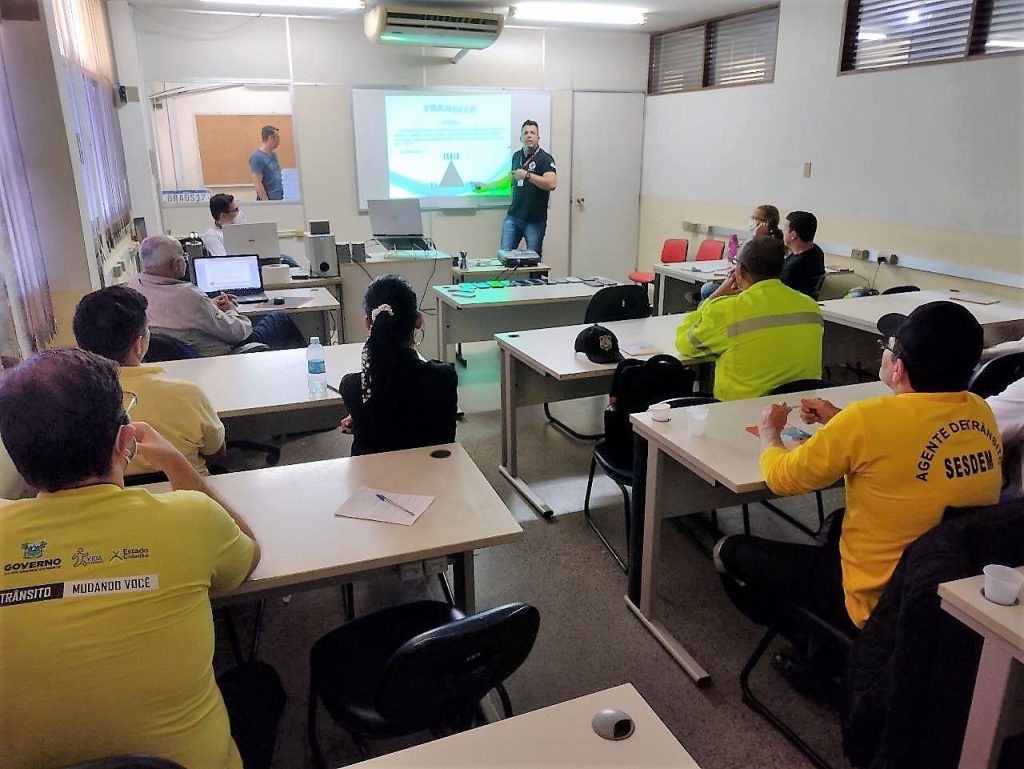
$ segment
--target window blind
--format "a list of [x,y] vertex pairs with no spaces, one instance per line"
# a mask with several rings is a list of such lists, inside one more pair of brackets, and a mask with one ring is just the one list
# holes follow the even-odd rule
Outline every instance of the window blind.
[[671,93],[697,89],[703,87],[703,73],[705,29],[703,25],[652,37],[651,66],[649,92],[653,94]]
[[993,0],[991,12],[988,22],[987,38],[984,45],[984,53],[994,53],[1024,50],[1024,2],[1020,0]]
[[773,81],[778,31],[778,7],[709,23],[708,58],[708,85],[713,86],[749,84]]

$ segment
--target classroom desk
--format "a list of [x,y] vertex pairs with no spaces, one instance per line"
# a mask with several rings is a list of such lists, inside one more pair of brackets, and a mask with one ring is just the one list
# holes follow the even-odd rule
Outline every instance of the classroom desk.
[[[517,416],[519,407],[599,395],[608,393],[611,379],[617,364],[599,364],[591,362],[585,355],[574,353],[575,338],[588,324],[583,324],[495,334],[501,356],[502,459],[499,471],[537,512],[548,518],[554,513],[518,474],[517,449]],[[613,322],[602,324],[614,332],[621,345],[641,341],[665,354],[675,355],[675,334],[683,315],[667,315],[643,319]],[[685,359],[700,364],[700,359]]]
[[[312,589],[396,571],[401,564],[445,558],[454,560],[454,594],[458,607],[468,613],[474,612],[473,550],[522,540],[522,529],[459,443],[442,446],[273,467],[208,477],[211,488],[246,519],[260,543],[262,556],[256,571],[237,590],[217,597],[224,603]],[[333,513],[360,486],[436,497],[430,507],[413,526],[337,517]],[[451,450],[451,456],[441,459],[430,456],[437,449]],[[166,491],[168,483],[146,486],[154,491]]]
[[595,278],[603,283],[568,282],[533,286],[512,286],[497,288],[478,289],[470,296],[459,295],[459,285],[434,286],[432,290],[435,300],[437,320],[437,334],[440,360],[448,361],[448,346],[466,342],[489,340],[498,332],[543,328],[581,323],[592,295],[605,286],[618,284],[603,278]]
[[502,265],[498,258],[488,260],[468,260],[466,269],[452,265],[451,270],[452,283],[473,282],[493,279],[499,276],[503,278],[539,277],[550,272],[550,266],[542,263],[534,266],[509,268]]
[[[320,339],[326,345],[332,342],[332,330],[331,316],[334,315],[336,328],[341,306],[338,300],[326,288],[320,287],[298,287],[280,290],[265,290],[269,300],[263,303],[239,305],[239,313],[250,317],[277,312],[293,315],[308,313],[320,313]],[[276,305],[272,302],[276,298],[284,299],[284,304]]]
[[[656,264],[653,269],[655,276],[655,308],[659,314],[693,309],[693,304],[688,297],[698,285],[708,282],[724,280],[728,271],[733,265],[726,259],[696,262],[664,263]],[[826,266],[826,276],[836,274],[852,272],[848,269],[842,269]]]
[[[701,769],[633,686],[629,683],[493,723],[353,765],[362,769],[424,769],[428,767],[445,767],[449,769],[476,769],[487,766],[527,769],[554,769],[558,767],[583,767],[593,769]],[[633,719],[637,729],[631,737],[620,741],[608,741],[598,736],[591,727],[591,718],[603,709],[621,709]]]
[[1024,605],[1002,606],[986,600],[982,595],[983,575],[941,584],[938,589],[942,609],[983,637],[984,642],[959,765],[960,769],[989,769],[996,766],[1006,728],[1006,718],[1012,710],[1016,681],[1020,680],[1020,664],[1024,662]]
[[[744,428],[757,423],[767,404],[783,401],[795,406],[802,397],[823,397],[841,407],[855,401],[891,393],[885,385],[878,381],[843,387],[711,404],[705,436],[693,438],[689,435],[684,409],[672,409],[669,422],[654,422],[646,412],[630,415],[638,445],[637,468],[646,467],[643,481],[633,488],[627,606],[699,686],[710,684],[710,676],[685,648],[656,618],[657,577],[662,519],[767,499],[775,496],[765,484],[758,462],[761,443]],[[821,425],[804,425],[796,416],[790,421],[813,434]],[[647,443],[645,456],[639,450],[643,441]]]
[[[305,349],[287,350],[189,359],[160,363],[169,377],[193,382],[201,388],[225,424],[230,438],[294,433],[337,426],[344,413],[343,401],[338,394],[328,389],[321,397],[311,397],[308,390]],[[324,346],[326,369],[329,383],[337,388],[344,374],[360,371],[362,343]]]
[[295,276],[305,276],[309,275],[308,271],[303,268],[291,268],[290,272],[292,277],[287,282],[271,283],[265,283],[263,287],[267,290],[272,290],[298,288],[308,288],[323,287],[328,288],[340,286],[342,282],[341,276],[321,277],[317,276],[301,277]]

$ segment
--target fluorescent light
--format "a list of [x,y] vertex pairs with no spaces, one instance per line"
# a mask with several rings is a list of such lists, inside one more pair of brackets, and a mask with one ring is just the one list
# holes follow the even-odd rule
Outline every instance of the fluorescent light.
[[601,5],[590,3],[556,2],[524,2],[515,4],[513,16],[517,20],[598,24],[641,25],[646,22],[646,10],[628,6]]
[[205,3],[220,5],[242,5],[256,7],[300,9],[338,10],[358,10],[364,7],[364,0],[199,0]]
[[1024,49],[1024,41],[1020,40],[1000,40],[994,39],[987,42],[985,48],[1001,48]]
[[887,36],[883,33],[859,32],[857,37],[858,41],[878,41],[887,39]]

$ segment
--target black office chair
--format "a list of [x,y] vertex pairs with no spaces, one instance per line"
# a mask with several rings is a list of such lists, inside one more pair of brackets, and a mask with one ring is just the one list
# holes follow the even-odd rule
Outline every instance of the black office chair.
[[[626,285],[608,286],[595,293],[589,302],[585,312],[584,322],[588,324],[601,323],[650,317],[652,311],[649,301],[646,286],[635,285]],[[600,440],[604,434],[585,434],[574,430],[551,414],[550,405],[546,401],[543,405],[546,418],[554,425],[578,440]]]
[[157,757],[142,755],[123,755],[91,760],[64,767],[63,769],[185,769],[181,765],[171,760]]
[[[627,564],[595,522],[590,512],[590,500],[597,465],[618,486],[623,496],[627,551],[629,546],[631,507],[629,490],[634,484],[633,457],[634,443],[629,414],[647,410],[651,404],[692,392],[695,375],[693,370],[671,356],[659,355],[648,361],[626,360],[617,367],[610,391],[610,403],[604,413],[605,434],[603,439],[595,445],[590,466],[584,502],[584,518],[623,571],[627,571]],[[691,404],[710,402],[708,398],[698,397]]]
[[996,357],[980,365],[973,374],[968,385],[969,391],[984,398],[1001,393],[1008,385],[1024,377],[1024,352],[1013,352]]
[[886,295],[902,293],[917,292],[921,290],[918,286],[910,285],[903,285],[901,286],[897,286],[891,287],[880,292],[882,295]]
[[317,735],[317,704],[321,701],[331,718],[351,735],[363,758],[370,756],[365,740],[403,736],[428,729],[434,737],[471,728],[478,719],[479,703],[493,688],[499,692],[506,718],[513,716],[511,702],[502,684],[527,659],[537,635],[541,616],[535,607],[522,603],[512,603],[467,617],[444,602],[422,601],[388,608],[350,622],[324,635],[313,645],[310,655],[311,676],[308,709],[308,737],[316,768],[325,767]]

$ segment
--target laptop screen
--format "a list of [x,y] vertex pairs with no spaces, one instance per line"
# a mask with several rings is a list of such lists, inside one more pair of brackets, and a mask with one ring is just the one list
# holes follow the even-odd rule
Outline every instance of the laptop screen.
[[228,292],[245,289],[261,289],[262,285],[257,255],[242,255],[238,256],[210,257],[194,260],[196,284],[199,289],[207,293],[224,291]]
[[423,236],[423,228],[420,209],[420,202],[418,198],[408,199],[378,200],[368,200],[367,204],[371,227],[371,233],[375,236]]

